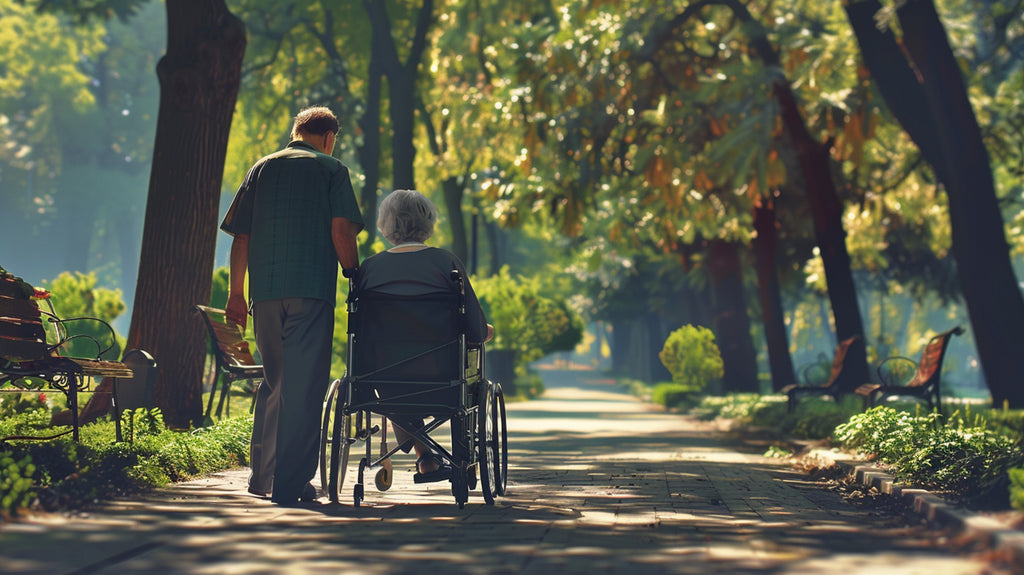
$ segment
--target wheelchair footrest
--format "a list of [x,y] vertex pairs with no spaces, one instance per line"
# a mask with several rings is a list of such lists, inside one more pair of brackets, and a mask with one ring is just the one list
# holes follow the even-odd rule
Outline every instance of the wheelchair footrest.
[[414,474],[413,479],[416,484],[428,483],[444,481],[448,481],[452,476],[453,469],[450,467],[443,467],[427,474],[419,473]]

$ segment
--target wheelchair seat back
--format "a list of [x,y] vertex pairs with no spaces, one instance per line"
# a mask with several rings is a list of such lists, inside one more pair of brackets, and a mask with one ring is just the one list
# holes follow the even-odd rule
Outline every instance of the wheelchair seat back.
[[352,381],[351,405],[385,415],[422,414],[438,415],[451,412],[462,407],[465,401],[465,351],[464,318],[459,293],[444,292],[413,296],[404,296],[362,291],[354,296],[349,308],[349,375]]

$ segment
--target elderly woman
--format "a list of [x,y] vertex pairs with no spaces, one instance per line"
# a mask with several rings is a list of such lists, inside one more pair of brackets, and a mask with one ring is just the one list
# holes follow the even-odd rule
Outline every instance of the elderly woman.
[[[437,217],[437,209],[427,197],[415,190],[396,190],[384,198],[378,210],[377,226],[383,236],[394,247],[366,259],[358,271],[355,287],[357,291],[369,290],[397,295],[416,295],[441,290],[448,290],[452,288],[451,271],[456,268],[465,279],[466,327],[467,343],[484,343],[493,337],[493,327],[487,324],[482,309],[469,281],[462,262],[452,252],[423,244],[433,233]],[[432,474],[442,474],[441,461],[428,447],[417,440],[412,446],[418,456],[417,469],[425,481],[433,481]],[[413,437],[400,427],[394,426],[398,443],[405,443]]]

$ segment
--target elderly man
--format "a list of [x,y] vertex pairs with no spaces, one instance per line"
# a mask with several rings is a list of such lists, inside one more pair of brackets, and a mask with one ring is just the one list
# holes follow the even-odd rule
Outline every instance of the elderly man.
[[[251,310],[256,343],[262,357],[265,377],[257,392],[254,426],[251,441],[249,491],[283,505],[317,499],[316,489],[309,483],[316,471],[320,412],[330,377],[330,357],[333,335],[338,263],[348,278],[359,265],[356,235],[364,226],[346,165],[331,156],[340,123],[327,107],[304,108],[295,118],[290,143],[282,150],[261,159],[252,166],[239,189],[220,228],[233,236],[230,259],[230,292],[226,310],[227,319],[245,328],[247,311]],[[249,273],[249,303],[243,297],[245,270]]]

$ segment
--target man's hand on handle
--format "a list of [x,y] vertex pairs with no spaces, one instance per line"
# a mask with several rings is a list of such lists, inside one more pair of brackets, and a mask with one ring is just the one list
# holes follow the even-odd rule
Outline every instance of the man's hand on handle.
[[229,296],[225,310],[225,316],[228,322],[241,326],[243,333],[247,324],[248,312],[248,307],[244,297],[239,294]]

